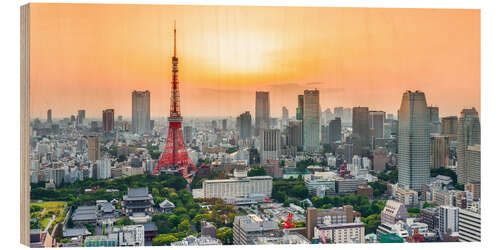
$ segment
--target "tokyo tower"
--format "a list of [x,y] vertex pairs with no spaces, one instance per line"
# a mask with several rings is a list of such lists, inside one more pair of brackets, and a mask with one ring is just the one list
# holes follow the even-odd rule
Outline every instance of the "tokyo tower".
[[153,175],[158,175],[163,170],[178,170],[189,183],[191,179],[190,173],[198,170],[189,157],[187,153],[183,138],[182,125],[182,118],[180,110],[180,97],[178,75],[178,59],[176,55],[176,28],[174,22],[174,54],[172,58],[172,78],[171,87],[170,110],[168,135],[166,144],[160,159],[153,171]]

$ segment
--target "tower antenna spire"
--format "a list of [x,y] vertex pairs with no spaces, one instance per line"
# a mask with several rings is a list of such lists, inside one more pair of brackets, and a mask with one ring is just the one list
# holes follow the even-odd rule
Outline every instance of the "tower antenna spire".
[[176,57],[176,20],[174,20],[174,57]]

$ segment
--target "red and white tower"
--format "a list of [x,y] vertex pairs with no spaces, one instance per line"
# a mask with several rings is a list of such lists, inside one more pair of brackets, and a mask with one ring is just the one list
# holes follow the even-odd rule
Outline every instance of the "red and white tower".
[[178,75],[178,59],[176,55],[176,29],[174,23],[174,54],[172,58],[172,76],[171,91],[170,110],[168,135],[166,145],[159,161],[153,172],[154,176],[160,173],[162,169],[179,170],[186,180],[190,181],[192,179],[190,174],[198,170],[189,157],[187,153],[183,138],[182,125],[182,118],[180,110],[180,97]]

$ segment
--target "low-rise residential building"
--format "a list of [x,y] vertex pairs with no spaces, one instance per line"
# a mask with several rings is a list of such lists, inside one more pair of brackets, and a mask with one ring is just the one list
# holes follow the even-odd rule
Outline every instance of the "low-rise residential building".
[[321,224],[330,225],[334,224],[338,224],[353,223],[355,218],[356,212],[354,212],[353,207],[349,205],[344,205],[346,206],[328,209],[319,209],[312,207],[307,208],[306,213],[306,235],[309,240],[313,238],[316,225]]
[[359,195],[365,195],[369,200],[373,199],[373,188],[370,186],[366,184],[365,184],[358,186],[356,193]]
[[314,234],[313,239],[325,239],[326,243],[340,244],[347,243],[365,243],[365,233],[364,224],[361,222],[355,222],[353,223],[329,224],[317,224],[314,229]]
[[394,224],[398,221],[401,220],[405,220],[409,217],[408,212],[405,205],[399,202],[391,200],[388,200],[384,208],[381,213],[381,223],[390,225]]
[[410,190],[408,186],[396,185],[397,186],[393,189],[395,196],[395,200],[403,204],[408,207],[410,207],[417,206],[419,202],[418,197],[418,192],[414,190]]

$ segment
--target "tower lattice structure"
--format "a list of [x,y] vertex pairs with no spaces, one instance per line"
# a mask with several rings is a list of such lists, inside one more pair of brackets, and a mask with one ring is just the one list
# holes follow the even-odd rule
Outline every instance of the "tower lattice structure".
[[171,91],[170,110],[168,135],[166,144],[160,159],[157,165],[153,170],[153,174],[156,175],[160,173],[162,169],[179,170],[186,180],[190,181],[191,179],[190,173],[198,170],[195,165],[189,157],[184,142],[182,128],[182,118],[180,110],[180,97],[178,75],[178,59],[176,55],[176,29],[174,24],[174,54],[172,58],[172,74]]

